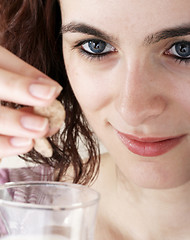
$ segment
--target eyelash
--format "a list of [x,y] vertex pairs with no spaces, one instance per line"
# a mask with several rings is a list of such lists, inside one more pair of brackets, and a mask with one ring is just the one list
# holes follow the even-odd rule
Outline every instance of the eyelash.
[[190,58],[178,58],[177,56],[173,57],[175,58],[175,62],[179,64],[183,63],[188,64],[190,63]]
[[[91,53],[85,50],[82,46],[85,44],[91,42],[89,41],[100,42],[107,44],[109,44],[108,43],[102,40],[98,39],[89,39],[87,40],[81,41],[75,44],[73,48],[71,49],[78,49],[81,55],[85,57],[88,60],[98,60],[100,61],[107,57],[115,52],[117,52],[117,51],[113,46],[114,51],[110,51],[103,53],[98,54],[94,53]],[[189,53],[189,57],[183,57],[177,56],[173,54],[170,54],[169,52],[172,48],[178,44],[189,44],[190,47],[190,43],[189,41],[181,40],[183,41],[179,41],[172,44],[164,53],[169,56],[173,58],[174,59],[176,63],[181,64],[183,63],[188,64],[190,63],[190,55]]]
[[97,60],[101,61],[102,60],[106,57],[107,57],[108,54],[109,54],[111,53],[98,54],[94,54],[86,52],[86,51],[81,48],[79,50],[81,54],[82,55],[88,60]]
[[[96,42],[94,41],[99,42],[100,42],[104,43],[108,45],[108,43],[102,40],[98,39],[89,39],[87,40],[81,41],[75,44],[73,48],[72,46],[73,51],[74,49],[78,49],[81,55],[85,57],[88,60],[98,60],[100,61],[107,57],[109,57],[107,56],[117,51],[116,50],[114,47],[115,50],[114,51],[110,51],[103,53],[98,54],[94,53],[91,53],[85,50],[82,46],[85,44],[91,42],[89,41]],[[109,45],[111,46],[110,43]]]

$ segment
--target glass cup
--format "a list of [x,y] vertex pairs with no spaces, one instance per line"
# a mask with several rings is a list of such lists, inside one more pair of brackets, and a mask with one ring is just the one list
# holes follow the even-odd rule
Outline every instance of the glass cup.
[[97,209],[99,200],[99,194],[95,191],[85,186],[75,184],[55,182],[19,182],[15,183],[7,183],[0,186],[0,239],[7,240],[85,240],[94,240],[94,233]]

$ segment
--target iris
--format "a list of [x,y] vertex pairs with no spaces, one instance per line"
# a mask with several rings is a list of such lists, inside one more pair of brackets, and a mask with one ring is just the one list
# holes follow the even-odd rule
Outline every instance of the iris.
[[100,54],[104,51],[106,47],[106,43],[104,41],[98,40],[92,40],[88,42],[88,46],[91,51],[96,54]]
[[177,54],[181,57],[189,57],[190,55],[190,44],[185,42],[181,42],[183,43],[177,43],[175,46],[175,50]]

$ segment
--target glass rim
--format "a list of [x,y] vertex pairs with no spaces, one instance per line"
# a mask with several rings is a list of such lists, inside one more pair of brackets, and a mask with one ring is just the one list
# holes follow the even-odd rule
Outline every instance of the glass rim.
[[85,202],[81,202],[75,203],[71,205],[67,204],[48,205],[43,205],[31,203],[16,202],[9,200],[5,200],[0,198],[0,205],[13,207],[22,208],[27,208],[39,210],[51,210],[55,211],[70,210],[79,208],[83,208],[91,206],[97,204],[100,198],[100,193],[95,190],[90,188],[85,185],[64,182],[48,181],[19,181],[17,182],[8,182],[0,185],[0,190],[10,189],[14,187],[15,187],[31,185],[55,185],[69,187],[76,189],[83,189],[90,192],[94,194],[94,195],[93,199]]

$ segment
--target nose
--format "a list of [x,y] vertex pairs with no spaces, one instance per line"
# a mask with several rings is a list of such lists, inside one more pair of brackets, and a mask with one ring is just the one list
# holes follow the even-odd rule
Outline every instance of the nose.
[[134,64],[133,67],[127,68],[123,68],[120,75],[122,79],[121,80],[121,84],[116,103],[116,108],[120,115],[124,120],[128,124],[132,126],[137,126],[146,123],[151,120],[153,120],[157,118],[163,113],[165,108],[167,104],[165,96],[162,91],[157,74],[159,75],[157,70],[152,70],[145,65],[140,67]]

